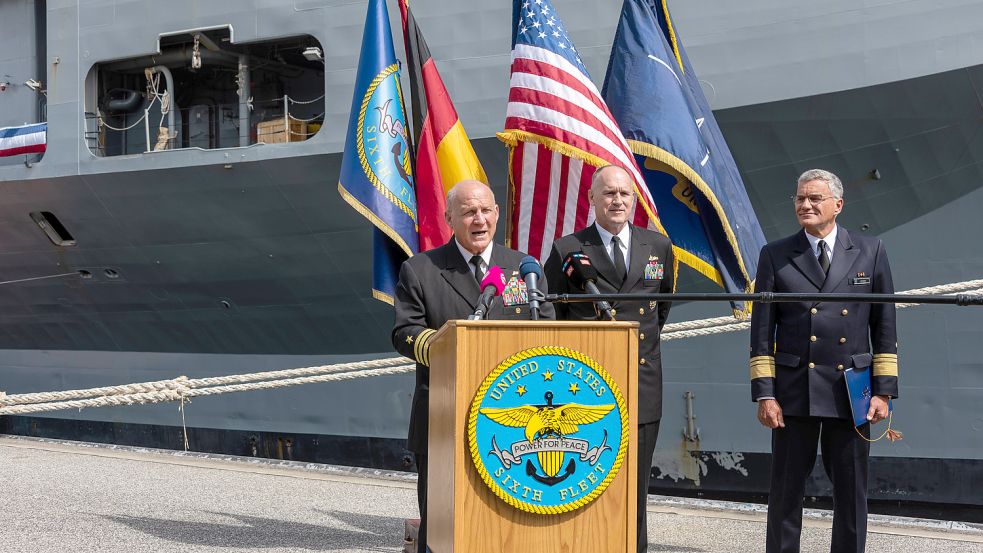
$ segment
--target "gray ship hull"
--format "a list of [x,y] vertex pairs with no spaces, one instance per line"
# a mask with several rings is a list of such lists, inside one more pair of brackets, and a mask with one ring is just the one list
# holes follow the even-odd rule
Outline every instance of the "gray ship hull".
[[[392,309],[370,297],[370,227],[338,197],[336,184],[364,5],[333,2],[271,2],[264,10],[219,2],[205,11],[175,6],[163,12],[145,2],[125,2],[112,11],[99,2],[62,3],[0,2],[0,25],[32,29],[38,6],[47,15],[47,35],[33,51],[0,63],[0,73],[30,74],[39,65],[47,74],[48,154],[28,167],[21,158],[0,161],[0,281],[86,270],[91,278],[71,277],[0,286],[0,388],[9,393],[71,389],[173,378],[211,376],[388,356]],[[983,276],[983,246],[979,244],[981,188],[983,51],[960,47],[979,30],[979,5],[950,1],[931,8],[890,2],[861,14],[844,4],[798,14],[812,31],[830,33],[830,40],[805,52],[784,30],[797,7],[757,2],[743,15],[720,3],[713,18],[682,2],[676,18],[741,172],[767,238],[775,239],[796,230],[788,195],[797,173],[820,166],[842,175],[848,191],[842,224],[883,238],[890,251],[898,290],[971,279]],[[300,143],[97,157],[84,141],[86,76],[93,63],[153,51],[130,37],[225,24],[233,24],[238,42],[308,32],[325,45],[325,113],[322,133]],[[66,412],[0,419],[0,430],[13,433],[181,448],[185,426],[192,449],[388,468],[407,468],[404,444],[413,378],[405,375],[195,399],[182,413],[172,404]],[[873,445],[871,497],[884,500],[979,506],[983,469],[983,363],[980,358],[983,317],[973,308],[919,307],[899,313],[902,389],[894,424],[905,433],[905,442]],[[665,416],[654,466],[653,491],[761,494],[767,492],[769,433],[757,424],[749,395],[746,332],[665,342]],[[508,4],[483,6],[481,23],[467,42],[439,33],[471,17],[469,2],[444,6],[421,0],[413,4],[470,136],[500,199],[506,198],[506,151],[492,134],[501,127],[508,56]],[[619,3],[569,1],[559,7],[593,74],[602,76]],[[39,211],[53,212],[78,241],[72,249],[54,245],[28,216]],[[40,105],[21,89],[0,112],[0,126],[18,124]],[[725,315],[727,306],[675,305],[670,322]],[[686,392],[693,393],[699,441],[684,439]],[[684,270],[680,290],[713,291],[712,285]],[[833,39],[861,26],[866,44],[844,46]],[[917,42],[895,37],[917,21],[927,25]],[[829,487],[818,468],[808,493],[827,496]],[[929,60],[915,53],[933,45],[944,55]],[[721,53],[731,45],[744,56],[742,64]]]

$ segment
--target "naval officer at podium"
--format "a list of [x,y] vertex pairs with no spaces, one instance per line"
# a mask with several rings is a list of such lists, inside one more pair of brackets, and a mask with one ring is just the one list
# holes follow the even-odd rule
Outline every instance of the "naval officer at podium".
[[[411,408],[408,448],[414,453],[418,470],[418,494],[421,522],[417,543],[419,553],[426,553],[426,514],[429,371],[429,355],[430,341],[438,329],[449,320],[465,319],[474,312],[479,294],[479,284],[489,267],[497,266],[502,269],[508,282],[506,288],[520,291],[494,298],[486,319],[529,319],[528,298],[518,270],[525,254],[493,243],[499,212],[492,190],[480,181],[466,180],[456,184],[447,194],[445,218],[454,235],[446,245],[413,256],[401,266],[395,298],[395,322],[391,337],[395,348],[399,353],[416,360],[416,384]],[[553,307],[548,303],[541,303],[540,314],[541,319],[555,319]],[[539,284],[546,293],[545,279]]]

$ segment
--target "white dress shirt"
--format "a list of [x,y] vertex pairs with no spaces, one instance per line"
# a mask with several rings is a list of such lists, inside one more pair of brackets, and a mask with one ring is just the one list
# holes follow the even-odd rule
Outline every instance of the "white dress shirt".
[[[620,249],[623,256],[624,263],[627,271],[630,258],[630,225],[626,224],[622,230],[617,235],[620,241]],[[595,223],[596,228],[602,240],[605,250],[608,254],[613,264],[614,262],[614,251],[612,239],[614,235],[599,225]]]
[[[485,249],[479,254],[481,258],[480,267],[481,272],[483,275],[487,273],[490,263],[493,242],[489,242]],[[465,249],[455,237],[455,243],[458,249],[473,273],[474,269],[474,265],[470,262],[474,254]]]
[[805,233],[813,253],[816,255],[817,259],[820,255],[818,244],[820,240],[825,241],[827,248],[827,254],[831,264],[834,253],[838,226],[836,224],[827,236],[822,238],[814,236],[808,232]]

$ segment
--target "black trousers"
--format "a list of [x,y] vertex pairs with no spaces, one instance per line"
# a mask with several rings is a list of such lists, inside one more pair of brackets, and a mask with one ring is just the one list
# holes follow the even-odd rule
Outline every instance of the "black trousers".
[[652,462],[661,420],[656,422],[638,425],[638,476],[637,481],[638,485],[637,502],[637,553],[645,553],[648,549],[647,522],[647,497],[651,476]]
[[420,517],[420,524],[417,542],[417,549],[418,553],[427,553],[426,537],[427,521],[427,474],[428,455],[422,454],[415,454],[415,460],[418,472],[418,484],[417,488],[418,496],[418,502]]
[[[867,523],[867,497],[869,442],[858,436],[850,420],[829,418],[784,416],[785,427],[772,430],[772,464],[767,523],[766,553],[799,553],[803,502],[806,481],[816,463],[817,441],[820,448],[825,472],[832,482],[834,511],[831,545],[831,553],[863,553],[865,546]],[[869,439],[869,423],[858,428]]]

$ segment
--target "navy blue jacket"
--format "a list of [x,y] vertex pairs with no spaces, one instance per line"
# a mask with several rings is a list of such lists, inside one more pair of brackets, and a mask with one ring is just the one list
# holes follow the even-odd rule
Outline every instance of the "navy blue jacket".
[[[452,237],[446,245],[412,256],[401,265],[394,305],[395,319],[391,337],[395,350],[416,361],[416,384],[412,401],[408,439],[408,449],[418,454],[428,454],[429,354],[431,341],[439,328],[449,320],[465,319],[474,312],[480,291],[473,274],[473,267],[465,260]],[[492,247],[490,265],[501,267],[508,282],[519,278],[519,266],[525,254],[496,244]],[[528,303],[506,306],[500,295],[494,299],[485,318],[491,320],[529,320]],[[555,319],[552,304],[542,303],[540,315],[541,319]],[[542,292],[547,293],[546,281],[538,284]]]
[[[896,310],[894,304],[873,304],[838,302],[818,302],[780,303],[754,304],[751,321],[751,388],[753,400],[770,396],[777,400],[785,415],[843,418],[850,419],[851,415],[843,374],[845,368],[873,366],[872,391],[874,395],[898,396],[898,371],[896,325]],[[894,289],[886,252],[880,239],[852,233],[839,226],[828,276],[825,276],[803,231],[763,246],[760,256],[755,283],[755,292],[823,293],[893,293]]]
[[[624,283],[616,284],[615,268],[594,223],[586,228],[555,241],[544,267],[550,290],[560,294],[582,292],[571,285],[561,268],[564,259],[572,252],[583,251],[591,260],[598,273],[597,287],[601,293],[672,293],[675,288],[675,261],[670,240],[663,234],[632,225],[631,234],[630,259],[626,265],[627,273]],[[638,364],[638,424],[652,423],[661,420],[663,377],[660,343],[660,334],[669,314],[671,302],[637,301],[616,301],[611,303],[618,321],[639,321]],[[592,303],[572,303],[556,305],[557,318],[563,320],[597,320],[597,313]],[[662,263],[662,275],[651,275],[647,279],[645,270],[648,263]]]

